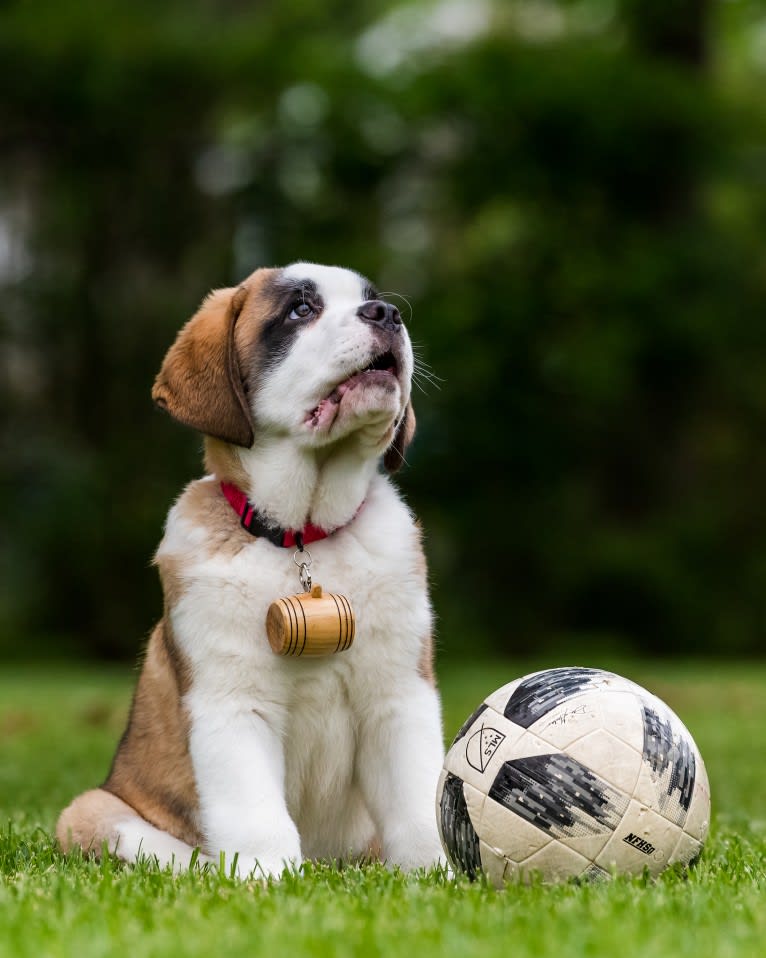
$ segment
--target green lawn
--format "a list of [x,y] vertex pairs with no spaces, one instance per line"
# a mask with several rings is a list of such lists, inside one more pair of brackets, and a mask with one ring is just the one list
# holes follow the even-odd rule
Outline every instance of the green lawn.
[[[151,868],[62,859],[52,844],[51,831],[58,811],[75,793],[102,780],[126,715],[132,679],[131,669],[105,670],[4,667],[0,668],[0,954],[20,958],[195,955],[218,956],[394,955],[535,958],[578,956],[754,957],[766,953],[766,666],[671,664],[607,663],[660,695],[679,713],[693,733],[707,763],[713,798],[713,828],[702,861],[688,877],[671,874],[651,885],[643,880],[616,880],[604,885],[510,887],[502,891],[436,873],[406,877],[377,866],[339,871],[314,865],[269,885],[234,882],[216,872],[172,877]],[[514,677],[550,662],[520,665],[490,664],[445,667],[440,673],[448,738],[486,693]]]

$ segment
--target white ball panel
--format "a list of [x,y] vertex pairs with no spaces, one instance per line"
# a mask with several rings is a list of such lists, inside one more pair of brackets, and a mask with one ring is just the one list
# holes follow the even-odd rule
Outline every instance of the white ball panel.
[[502,761],[525,758],[532,756],[548,754],[556,750],[551,748],[551,745],[529,730],[524,732],[511,747],[506,748],[504,744]]
[[591,864],[590,860],[558,840],[554,840],[524,862],[520,869],[522,876],[531,878],[537,873],[541,874],[545,881],[550,882],[561,881],[577,877],[583,873]]
[[599,696],[586,689],[563,702],[530,726],[529,730],[543,739],[551,750],[566,750],[570,744],[602,725],[601,712],[599,706]]
[[492,847],[500,851],[508,858],[516,862],[521,862],[540,849],[551,840],[548,833],[532,824],[492,799],[486,799],[481,820],[475,820],[477,831],[483,840]]
[[452,745],[445,758],[444,767],[464,781],[483,791],[488,791],[499,768],[505,760],[504,755],[513,756],[517,755],[517,742],[526,734],[525,730],[509,721],[501,714],[488,708],[476,719],[463,736]]
[[596,860],[596,864],[608,870],[615,868],[622,873],[641,874],[646,867],[652,875],[657,875],[667,865],[668,859],[677,845],[682,831],[679,827],[639,802],[633,800],[618,827]]
[[606,691],[599,696],[603,723],[603,727],[626,744],[636,750],[639,755],[643,752],[644,731],[641,704],[631,687],[624,690]]
[[658,783],[658,777],[646,763],[642,762],[639,776],[634,789],[633,796],[639,803],[659,811],[660,791],[660,787]]
[[[673,823],[685,828],[688,817],[688,810],[679,803],[680,790],[670,788],[672,768],[668,768],[663,771],[654,771],[646,762],[642,762],[638,779],[633,793],[635,799],[653,809]],[[697,775],[699,764],[695,755],[694,768],[694,789],[691,796],[693,801],[698,786]]]
[[483,790],[477,789],[465,781],[463,784],[463,793],[469,817],[474,829],[478,832],[477,824],[481,822],[483,817],[485,803],[489,800]]
[[566,844],[591,862],[594,862],[612,836],[611,832],[601,834],[578,837],[568,837],[559,841]]
[[599,777],[628,796],[632,796],[642,765],[641,755],[603,728],[592,732],[572,744],[567,750],[568,754],[596,772]]

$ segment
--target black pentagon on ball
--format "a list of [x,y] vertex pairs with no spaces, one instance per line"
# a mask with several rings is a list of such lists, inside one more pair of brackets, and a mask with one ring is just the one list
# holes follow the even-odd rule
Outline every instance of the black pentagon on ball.
[[440,801],[440,824],[446,852],[451,864],[457,869],[464,871],[472,880],[482,871],[479,840],[469,815],[463,789],[463,781],[456,775],[448,773],[445,780]]
[[674,728],[670,718],[662,715],[649,702],[643,702],[642,709],[644,734],[643,747],[643,759],[651,770],[653,780],[657,788],[659,809],[662,815],[682,827],[687,817],[694,790],[696,775],[696,763],[693,746],[678,728]]
[[552,753],[519,758],[505,762],[496,776],[488,794],[490,799],[502,805],[534,826],[558,838],[572,838],[609,833],[617,826],[629,804],[629,798],[572,757],[563,753]]
[[577,667],[551,669],[531,676],[522,682],[514,691],[507,702],[504,712],[506,718],[524,728],[528,728],[540,718],[568,699],[594,684],[595,680],[605,674],[602,670]]

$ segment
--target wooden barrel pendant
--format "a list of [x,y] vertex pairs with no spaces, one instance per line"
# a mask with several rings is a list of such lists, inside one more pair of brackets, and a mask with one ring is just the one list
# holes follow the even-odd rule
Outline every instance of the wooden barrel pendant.
[[321,585],[314,585],[309,592],[280,598],[271,604],[267,613],[266,626],[269,643],[275,654],[287,656],[321,656],[347,650],[353,642],[355,631],[354,613],[348,600],[344,595],[329,593],[323,594]]

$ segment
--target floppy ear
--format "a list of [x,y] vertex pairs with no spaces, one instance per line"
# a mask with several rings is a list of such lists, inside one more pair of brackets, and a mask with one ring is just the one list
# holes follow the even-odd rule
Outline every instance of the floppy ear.
[[253,440],[253,429],[234,338],[235,325],[247,293],[246,286],[235,289],[220,289],[209,293],[198,311],[181,330],[166,356],[152,390],[153,400],[180,422],[206,434],[240,446],[251,447]]
[[390,473],[398,471],[404,463],[406,450],[412,441],[415,433],[416,421],[412,403],[408,402],[404,415],[397,429],[392,443],[387,450],[383,460],[385,469]]

